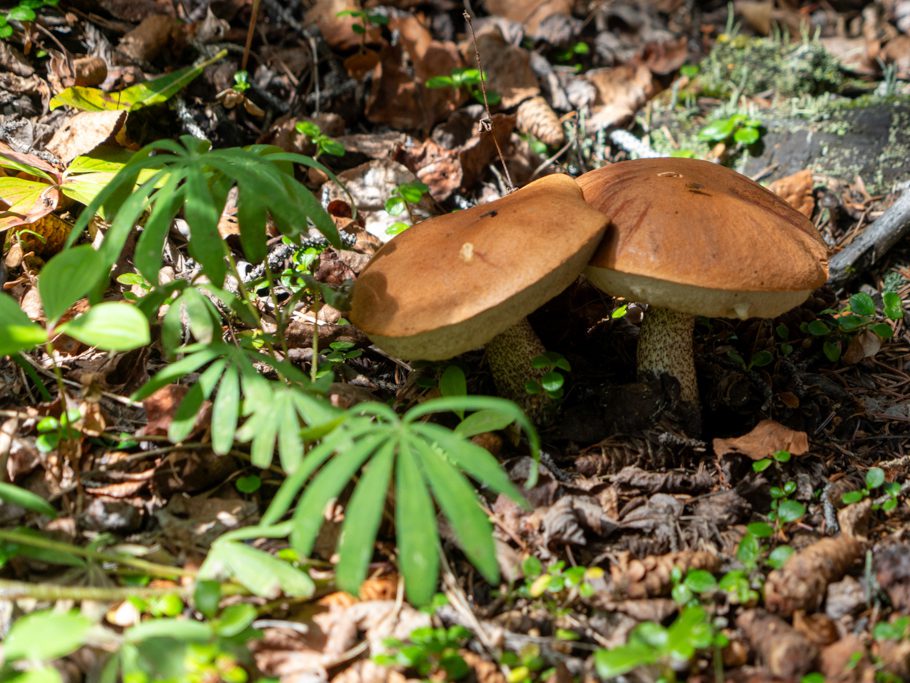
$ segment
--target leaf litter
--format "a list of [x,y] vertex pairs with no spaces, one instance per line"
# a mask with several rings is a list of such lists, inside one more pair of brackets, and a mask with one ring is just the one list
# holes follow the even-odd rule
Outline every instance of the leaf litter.
[[[370,571],[386,577],[372,593],[365,583],[359,599],[332,593],[317,602],[270,604],[252,654],[260,672],[287,680],[406,680],[414,670],[384,668],[369,658],[421,628],[463,625],[475,635],[458,653],[481,680],[578,680],[594,672],[590,648],[622,648],[641,624],[672,624],[681,609],[678,586],[703,571],[731,584],[697,594],[728,643],[715,646],[728,680],[792,680],[816,670],[831,680],[869,680],[878,673],[907,678],[908,638],[899,621],[910,605],[906,559],[907,498],[888,511],[881,487],[868,490],[864,501],[844,506],[842,494],[863,489],[869,468],[880,467],[898,485],[908,477],[906,320],[892,320],[893,338],[884,340],[870,329],[839,338],[837,321],[853,290],[824,290],[775,323],[715,321],[698,327],[699,374],[706,385],[705,418],[712,448],[675,431],[662,387],[631,386],[637,325],[581,283],[531,316],[547,343],[572,361],[572,383],[549,443],[551,459],[529,497],[529,513],[502,496],[486,503],[497,528],[497,555],[512,583],[492,592],[457,551],[449,551],[443,583],[450,602],[431,618],[401,602],[388,530],[382,527]],[[344,145],[344,156],[319,158],[346,183],[348,195],[314,172],[306,180],[327,199],[352,203],[358,214],[341,229],[356,238],[352,252],[325,248],[313,276],[334,285],[360,271],[395,221],[385,200],[402,183],[424,182],[429,193],[412,207],[412,222],[508,192],[498,149],[514,185],[555,169],[575,174],[630,154],[606,135],[620,125],[655,145],[660,130],[670,142],[661,152],[688,153],[686,132],[662,117],[670,102],[683,103],[692,121],[727,112],[688,69],[726,41],[742,46],[785,25],[798,37],[807,20],[862,91],[889,86],[891,98],[907,94],[907,3],[873,3],[867,8],[798,10],[772,2],[733,2],[740,32],[731,35],[724,3],[706,3],[693,13],[674,0],[643,3],[489,2],[475,19],[476,45],[457,8],[444,3],[393,3],[364,10],[349,1],[317,0],[305,14],[264,2],[246,97],[256,108],[220,104],[215,95],[231,90],[237,58],[199,68],[193,40],[242,46],[250,13],[246,3],[125,3],[108,0],[45,17],[50,32],[68,32],[75,59],[29,31],[0,45],[0,123],[6,160],[31,163],[33,170],[7,167],[0,180],[36,183],[43,170],[62,189],[61,169],[104,142],[136,148],[152,139],[200,130],[218,147],[268,140],[292,152],[318,153],[286,123],[308,120]],[[176,448],[165,439],[186,393],[172,384],[137,404],[127,396],[167,362],[159,350],[129,357],[133,368],[112,366],[110,356],[74,342],[56,347],[63,378],[84,393],[80,437],[48,450],[41,419],[66,415],[64,407],[36,395],[36,382],[51,386],[55,378],[47,359],[35,354],[28,367],[1,362],[3,426],[0,451],[9,481],[62,507],[63,517],[43,523],[22,508],[4,504],[4,529],[26,523],[78,542],[110,533],[142,556],[187,567],[201,562],[216,536],[254,522],[268,501],[238,493],[233,483],[251,469],[240,460],[212,455],[209,403]],[[304,363],[315,338],[322,350],[341,340],[366,353],[347,362],[333,395],[349,404],[377,398],[409,404],[435,392],[434,369],[411,368],[384,357],[358,332],[316,307],[304,310],[287,326],[288,356]],[[832,247],[846,244],[883,210],[893,189],[870,195],[864,177],[827,175],[804,167],[789,176],[774,159],[754,173],[815,221]],[[4,287],[38,321],[35,277],[44,255],[23,240],[7,253]],[[881,308],[883,291],[910,296],[907,245],[898,245],[855,281]],[[325,510],[327,521],[314,545],[314,576],[331,586],[330,564],[349,494],[345,493]],[[0,193],[3,221],[30,224],[41,214],[74,218],[55,190],[45,206]],[[429,88],[426,80],[473,68],[478,50],[489,93],[499,98],[490,117],[469,86]],[[188,274],[194,266],[176,229],[165,243],[163,281]],[[35,556],[6,564],[4,578],[68,581]],[[761,160],[779,142],[771,128],[764,152],[723,141],[706,152],[715,158]],[[732,106],[771,117],[773,93],[744,93]],[[743,542],[757,521],[771,526],[757,562],[743,555]],[[500,447],[514,481],[524,481],[529,467],[521,446]],[[547,669],[530,662],[505,664],[504,651],[542,653]],[[714,680],[709,654],[688,668],[689,680]],[[102,109],[96,113],[47,109],[53,97]],[[795,457],[756,472],[751,465],[782,450]],[[471,392],[489,393],[489,380],[479,371],[471,374]],[[799,519],[781,518],[781,499],[804,507]],[[772,567],[768,551],[792,545],[792,555]],[[47,75],[34,54],[38,44],[52,54]],[[158,98],[172,100],[174,110],[138,108]],[[825,357],[827,343],[840,344],[842,365]],[[531,592],[529,557],[543,562]],[[268,486],[280,482],[276,471],[258,474]],[[576,581],[573,568],[602,569]],[[463,360],[474,372],[481,366],[476,353]],[[134,625],[134,620],[109,618],[109,627]],[[95,440],[117,434],[118,448]],[[582,330],[577,312],[594,311]],[[635,680],[655,680],[646,666]],[[61,246],[45,236],[50,256]]]

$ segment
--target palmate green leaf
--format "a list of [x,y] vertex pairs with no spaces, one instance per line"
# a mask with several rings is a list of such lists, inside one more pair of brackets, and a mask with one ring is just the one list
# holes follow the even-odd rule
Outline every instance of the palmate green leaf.
[[396,485],[396,507],[395,511],[397,544],[399,548],[399,566],[405,581],[405,589],[409,600],[416,605],[427,605],[435,593],[439,570],[439,543],[435,511],[431,497],[417,463],[418,455],[409,438],[404,438],[397,458]]
[[419,463],[422,473],[430,484],[433,495],[450,524],[460,545],[468,558],[489,583],[499,582],[499,569],[495,553],[491,523],[479,504],[476,493],[465,477],[447,461],[446,457],[433,446],[416,438],[412,443],[419,456]]
[[72,320],[57,327],[57,331],[63,333],[90,346],[109,351],[127,351],[148,345],[151,340],[148,320],[137,307],[123,302],[102,302],[91,307],[88,311]]
[[267,553],[237,541],[219,539],[214,544],[199,573],[200,578],[216,578],[226,572],[254,594],[263,598],[274,599],[282,593],[287,596],[308,598],[315,592],[315,585],[307,573]]
[[307,453],[300,466],[286,477],[259,523],[263,526],[275,525],[291,508],[300,491],[310,477],[334,452],[349,449],[353,444],[355,439],[368,432],[373,426],[369,420],[353,419],[333,431]]
[[21,221],[26,222],[31,217],[45,215],[55,208],[56,202],[45,201],[46,193],[50,191],[56,192],[54,186],[45,182],[41,182],[13,176],[0,177],[0,200],[8,206],[3,211],[22,215]]
[[225,245],[218,232],[217,225],[221,210],[225,203],[228,187],[216,192],[210,187],[201,167],[191,167],[186,170],[186,189],[184,197],[184,214],[190,230],[189,252],[203,267],[210,279],[218,286],[222,286],[226,274]]
[[299,465],[303,456],[303,444],[300,432],[300,421],[293,398],[295,392],[284,390],[279,395],[281,400],[275,407],[277,418],[281,421],[278,433],[278,446],[280,463],[285,472],[293,472]]
[[49,107],[52,111],[61,106],[69,106],[84,111],[134,110],[153,105],[164,103],[200,75],[206,67],[219,60],[227,54],[227,50],[223,50],[215,56],[197,65],[177,70],[168,74],[127,88],[118,92],[109,93],[97,88],[78,86],[66,88],[50,100]]
[[[540,451],[540,441],[536,429],[524,413],[515,403],[502,398],[483,396],[464,396],[460,397],[447,397],[428,400],[410,409],[401,420],[405,424],[411,424],[416,422],[427,415],[435,413],[488,410],[497,412],[510,419],[509,423],[516,422],[526,434],[528,439],[532,458],[539,463]],[[538,473],[535,466],[530,473],[525,486],[530,489],[536,484]]]
[[430,423],[420,423],[411,426],[412,431],[425,437],[430,442],[435,442],[455,465],[482,484],[489,487],[497,493],[505,494],[518,504],[528,509],[529,505],[520,491],[512,482],[497,460],[485,449],[443,427]]
[[180,184],[184,177],[182,169],[176,169],[168,175],[163,186],[155,192],[153,207],[136,244],[134,263],[138,271],[151,282],[157,282],[161,266],[163,245],[174,219],[183,203],[184,191]]
[[636,668],[657,662],[658,651],[641,643],[632,643],[607,650],[598,650],[595,654],[595,667],[599,677],[603,679],[611,679],[631,671]]
[[42,327],[32,322],[12,297],[0,291],[0,357],[13,354],[30,349],[47,341],[47,333]]
[[211,430],[212,436],[212,449],[216,454],[221,455],[228,453],[233,445],[240,411],[240,387],[239,373],[235,367],[227,367],[224,373],[212,406]]
[[57,254],[46,263],[39,276],[38,288],[45,314],[49,322],[54,322],[60,318],[72,304],[89,292],[97,279],[107,272],[101,255],[91,245],[87,244],[64,250]]
[[3,656],[7,662],[22,660],[47,662],[69,654],[83,645],[93,624],[91,620],[76,612],[63,612],[42,611],[31,613],[18,619],[11,627],[4,641]]
[[328,502],[339,495],[365,461],[375,454],[378,448],[390,435],[384,430],[376,430],[380,433],[370,434],[350,448],[338,453],[314,478],[301,497],[293,516],[293,528],[290,539],[292,548],[303,558],[310,555],[323,522],[323,513]]
[[140,401],[146,398],[159,389],[178,380],[188,374],[196,371],[203,366],[224,354],[223,345],[210,345],[188,350],[189,354],[180,360],[167,365],[133,394],[130,398],[135,401]]
[[43,498],[32,492],[17,486],[4,482],[0,482],[0,500],[10,504],[15,505],[30,511],[45,515],[53,519],[57,516],[56,509],[52,506]]
[[203,401],[209,398],[217,385],[227,364],[226,359],[219,359],[211,364],[190,387],[177,409],[168,430],[168,438],[175,443],[183,440],[193,431]]
[[159,638],[166,638],[190,642],[206,642],[212,639],[213,633],[212,625],[208,623],[176,618],[160,618],[143,622],[126,630],[123,635],[124,639],[127,643],[139,643],[147,640]]
[[504,429],[513,422],[511,416],[507,415],[495,410],[481,410],[473,413],[462,419],[460,423],[455,427],[454,432],[459,435],[466,438],[482,433],[495,431]]
[[366,576],[389,487],[395,453],[396,443],[390,440],[386,442],[368,464],[346,508],[341,537],[338,548],[340,560],[336,572],[336,579],[339,587],[354,594]]

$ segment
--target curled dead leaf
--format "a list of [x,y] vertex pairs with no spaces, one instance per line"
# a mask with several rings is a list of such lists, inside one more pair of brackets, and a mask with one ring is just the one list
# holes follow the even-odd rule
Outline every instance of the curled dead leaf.
[[754,460],[759,460],[781,450],[789,451],[791,455],[798,456],[806,453],[809,449],[808,438],[805,432],[790,429],[773,420],[766,419],[759,422],[753,430],[743,436],[724,439],[720,438],[714,439],[712,443],[716,455],[721,456],[733,454],[742,454]]

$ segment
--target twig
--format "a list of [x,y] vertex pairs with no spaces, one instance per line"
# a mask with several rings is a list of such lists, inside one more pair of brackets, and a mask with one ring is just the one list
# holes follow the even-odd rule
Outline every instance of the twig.
[[485,83],[486,79],[477,45],[476,35],[473,26],[471,13],[466,8],[462,14],[470,29],[477,67],[480,74],[480,85],[485,112],[485,116],[480,122],[482,130],[490,134],[497,151],[498,157],[501,163],[509,192],[515,190],[504,156],[497,139],[493,125],[491,112],[488,100]]
[[896,202],[868,227],[852,242],[830,259],[829,266],[829,284],[839,287],[846,283],[850,278],[876,263],[888,250],[910,232],[910,189],[905,189]]
[[176,594],[188,596],[193,589],[193,585],[162,588],[116,587],[67,586],[43,583],[31,583],[0,579],[0,599],[7,600],[29,599],[45,601],[56,601],[61,600],[111,602],[121,601],[133,597],[150,598]]

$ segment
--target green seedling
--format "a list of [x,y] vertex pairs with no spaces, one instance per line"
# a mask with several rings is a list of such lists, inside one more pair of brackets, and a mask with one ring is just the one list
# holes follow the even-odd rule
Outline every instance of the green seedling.
[[410,223],[406,223],[398,220],[386,229],[386,233],[390,235],[396,235],[410,228],[416,221],[414,207],[421,202],[424,196],[428,194],[430,188],[422,182],[417,181],[401,184],[395,188],[385,203],[385,211],[394,217],[407,212]]
[[351,28],[358,35],[365,37],[369,28],[386,26],[389,22],[389,17],[384,14],[362,10],[345,10],[336,13],[336,17],[343,17],[348,16],[352,17],[355,21]]
[[852,504],[862,501],[878,489],[889,497],[879,506],[875,505],[874,509],[880,509],[887,512],[896,509],[901,488],[899,482],[885,482],[885,471],[878,467],[873,467],[866,471],[865,480],[865,486],[861,489],[853,490],[843,494],[842,499],[843,504]]
[[[768,549],[761,541],[775,536],[776,528],[767,522],[755,522],[747,525],[746,532],[743,536],[737,549],[736,557],[746,568],[750,572],[756,570]],[[790,546],[780,545],[771,550],[764,562],[773,568],[780,568],[794,552]],[[720,586],[727,591],[729,587],[722,578]],[[784,506],[784,515],[789,514],[787,506]],[[737,586],[737,592],[740,592],[741,586]]]
[[59,0],[21,0],[15,6],[0,15],[0,40],[4,40],[10,38],[14,32],[14,27],[10,22],[12,21],[21,24],[28,24],[34,22],[37,18],[37,10],[47,7],[55,7],[59,4]]
[[36,425],[38,436],[36,440],[36,446],[40,453],[49,453],[57,449],[61,442],[79,439],[80,430],[73,425],[81,419],[81,415],[78,409],[70,409],[65,413],[61,414],[60,418],[49,416],[42,418]]
[[741,113],[737,113],[728,117],[710,122],[699,131],[698,139],[708,142],[717,143],[721,142],[728,143],[732,141],[745,147],[755,144],[761,139],[763,131],[763,125],[761,121]]
[[872,632],[873,638],[877,641],[900,641],[910,637],[910,616],[906,615],[894,619],[892,622],[878,622],[874,627]]
[[318,372],[317,377],[328,374],[333,377],[337,368],[350,360],[358,358],[363,354],[362,350],[355,348],[354,342],[344,341],[336,341],[330,343],[324,357],[328,367],[321,368]]
[[309,138],[316,148],[316,152],[313,158],[318,159],[321,155],[326,154],[338,157],[344,156],[346,152],[344,145],[337,140],[323,133],[320,127],[316,124],[310,121],[298,121],[295,125],[295,130]]
[[718,590],[718,582],[710,572],[703,570],[690,570],[683,576],[682,570],[678,567],[674,567],[671,571],[671,580],[672,586],[671,595],[674,601],[681,605],[690,605],[697,604],[700,598],[708,597]]
[[441,671],[445,676],[445,680],[454,681],[466,677],[471,670],[459,652],[471,637],[470,631],[460,625],[447,628],[424,627],[413,630],[406,641],[393,638],[384,639],[383,645],[386,649],[385,653],[374,655],[373,661],[383,666],[398,667],[413,671],[423,678]]
[[724,575],[718,582],[718,589],[726,594],[727,598],[731,603],[749,606],[757,604],[760,596],[755,586],[747,573],[741,570],[731,570]]
[[232,89],[239,93],[245,93],[251,86],[249,79],[249,73],[245,70],[239,70],[234,73]]
[[790,498],[796,491],[797,486],[795,481],[789,480],[781,486],[771,486],[769,490],[772,499],[769,519],[775,524],[775,532],[779,532],[784,525],[798,521],[806,512],[805,504]]
[[[503,653],[500,659],[500,664],[507,668],[506,683],[531,683],[535,681],[549,681],[555,673],[555,668],[549,666],[541,653],[540,645],[534,643],[528,643],[522,647],[519,652],[507,651]],[[557,629],[556,637],[561,640],[559,632],[562,629]]]
[[592,582],[601,578],[604,572],[600,567],[594,567],[588,568],[581,566],[566,568],[564,561],[558,561],[551,564],[544,569],[539,559],[533,556],[524,559],[522,566],[524,577],[524,585],[520,587],[519,594],[528,598],[535,599],[545,596],[555,597],[559,596],[570,600],[576,595],[586,598],[592,596],[596,589]]
[[532,359],[531,364],[535,370],[545,372],[539,379],[533,379],[528,381],[525,386],[527,393],[534,395],[543,393],[553,400],[557,400],[563,396],[563,388],[565,377],[560,371],[571,372],[571,367],[567,359],[557,352],[549,351]]
[[[821,318],[802,324],[800,329],[814,337],[823,339],[823,352],[830,362],[836,362],[840,359],[845,346],[866,331],[873,333],[882,341],[888,341],[893,335],[892,327],[877,315],[875,301],[870,295],[864,292],[860,292],[851,296],[846,307],[839,312],[832,309],[823,310],[819,315],[828,316],[827,321]],[[883,312],[886,320],[897,321],[903,319],[903,304],[898,293],[886,290],[882,294]]]
[[[557,52],[555,56],[555,60],[560,63],[567,64],[578,59],[583,59],[589,55],[591,51],[589,44],[583,41],[577,41],[569,47]],[[576,72],[581,72],[584,67],[580,62],[576,62],[572,65]]]
[[691,661],[698,651],[713,648],[722,648],[728,643],[727,638],[716,629],[705,609],[699,606],[688,606],[683,609],[675,621],[668,627],[649,621],[641,623],[633,629],[626,644],[609,650],[599,649],[595,654],[595,665],[598,675],[604,679],[611,679],[644,667],[652,668],[654,675],[650,679],[670,683],[677,681],[676,671]]
[[770,457],[761,459],[753,462],[752,467],[754,472],[759,473],[764,471],[774,464],[778,466],[787,463],[791,460],[792,456],[790,452],[785,450],[780,450],[773,453]]
[[[457,90],[465,88],[472,98],[479,103],[484,104],[483,91],[481,85],[486,79],[479,69],[466,67],[454,69],[449,75],[432,76],[425,83],[426,87],[432,89],[450,88]],[[492,105],[498,104],[501,98],[497,93],[487,90],[486,95],[486,101]]]

